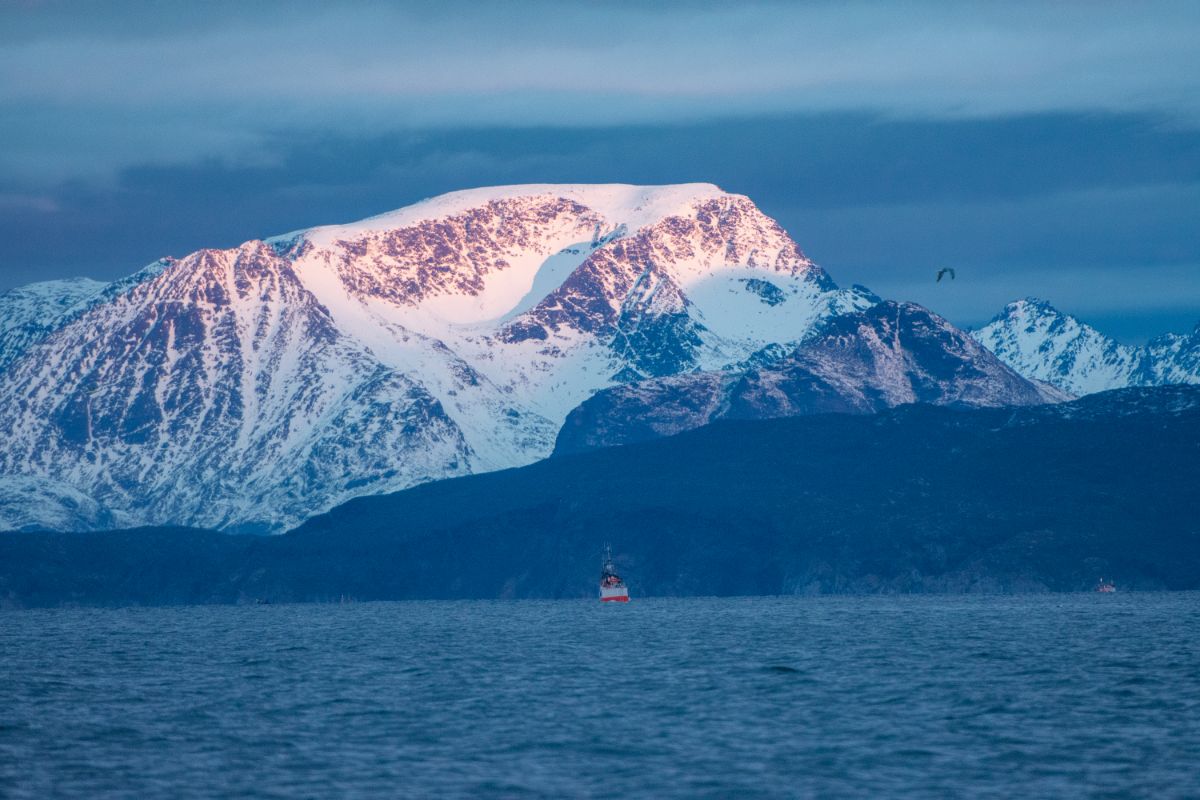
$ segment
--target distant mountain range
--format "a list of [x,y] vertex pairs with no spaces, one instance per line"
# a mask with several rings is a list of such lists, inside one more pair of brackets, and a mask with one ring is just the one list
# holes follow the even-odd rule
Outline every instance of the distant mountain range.
[[693,595],[1090,590],[1102,575],[1122,590],[1200,589],[1200,387],[1173,386],[1108,392],[1061,404],[999,409],[957,409],[914,404],[872,415],[826,414],[767,420],[724,420],[671,438],[547,459],[527,467],[431,483],[394,494],[355,499],[279,537],[238,536],[186,529],[151,529],[88,534],[12,533],[0,537],[0,607],[81,604],[320,601],[426,598],[573,597],[595,599],[601,545],[610,541],[636,600],[647,595]]
[[972,335],[1013,369],[1029,378],[1046,382],[1076,396],[1117,388],[1200,382],[1200,322],[1190,334],[1164,334],[1139,347],[1121,344],[1092,327],[1036,298],[1029,298],[1011,303],[995,318]]
[[[703,183],[676,186],[530,185],[459,191],[354,224],[322,227],[157,262],[110,286],[83,280],[37,284],[0,296],[0,529],[88,530],[143,525],[190,525],[227,531],[279,532],[357,496],[391,492],[431,481],[529,464],[551,454],[679,432],[720,419],[748,419],[832,411],[870,413],[913,401],[975,408],[1054,402],[1104,381],[1088,359],[1041,358],[1043,345],[1057,352],[1083,348],[1055,325],[1029,328],[1029,315],[1002,316],[972,338],[919,306],[883,302],[864,287],[842,289],[748,199]],[[1117,385],[1197,380],[1196,335],[1153,346],[1155,365],[1113,375]]]
[[1067,394],[1046,384],[1035,384],[1017,375],[967,334],[916,304],[883,301],[865,310],[830,317],[820,323],[795,348],[773,345],[741,363],[714,371],[699,371],[621,385],[598,392],[569,414],[557,440],[556,454],[629,443],[678,433],[722,419],[764,419],[830,412],[868,414],[905,404],[922,403],[966,408],[1034,405],[1071,399]]

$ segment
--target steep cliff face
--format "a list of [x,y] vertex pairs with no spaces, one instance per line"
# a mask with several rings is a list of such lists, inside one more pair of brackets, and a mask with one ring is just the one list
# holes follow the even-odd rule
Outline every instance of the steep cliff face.
[[1007,364],[1026,377],[1047,382],[1073,394],[1079,395],[1119,388],[1200,382],[1200,324],[1189,334],[1165,334],[1140,347],[1124,345],[1042,300],[1028,298],[1009,304],[997,317],[972,335]]
[[[829,315],[868,306],[877,299],[862,289],[842,291],[751,201],[704,184],[677,186],[514,186],[453,193],[352,225],[322,227],[159,262],[109,287],[89,286],[59,311],[30,314],[39,330],[12,345],[0,382],[0,527],[103,527],[113,524],[186,524],[231,529],[280,530],[358,494],[388,491],[451,475],[515,466],[546,456],[568,411],[601,389],[629,381],[733,364],[772,343],[796,342]],[[55,491],[22,491],[37,481]]]
[[726,369],[673,376],[610,388],[595,395],[569,414],[555,445],[558,454],[622,444],[670,435],[721,419],[762,419],[830,412],[866,414],[909,403],[972,407],[1025,406],[1069,399],[1065,392],[1023,379],[966,334],[943,319],[912,303],[881,302],[863,311],[846,313],[826,319],[794,350],[772,345],[744,362]]

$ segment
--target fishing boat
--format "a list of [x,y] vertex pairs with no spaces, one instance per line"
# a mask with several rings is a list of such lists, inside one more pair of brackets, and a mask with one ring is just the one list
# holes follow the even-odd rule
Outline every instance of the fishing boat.
[[629,602],[628,590],[625,583],[616,572],[612,561],[611,547],[606,543],[604,553],[600,583],[600,601],[605,602]]
[[1096,592],[1101,593],[1112,593],[1116,592],[1115,584],[1111,581],[1107,581],[1102,577],[1101,577],[1096,587]]

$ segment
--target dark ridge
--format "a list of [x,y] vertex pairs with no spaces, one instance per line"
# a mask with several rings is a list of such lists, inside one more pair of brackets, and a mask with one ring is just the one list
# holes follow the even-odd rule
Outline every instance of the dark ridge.
[[1200,589],[1200,386],[1117,390],[1056,406],[969,410],[910,405],[872,416],[828,415],[758,421],[724,421],[668,439],[550,459],[524,468],[445,481],[390,495],[355,499],[281,537],[236,537],[185,529],[154,529],[93,534],[7,534],[0,537],[0,603],[10,606],[455,598],[593,598],[602,542],[610,541],[633,596],[925,592],[1025,592],[1090,590],[1101,576],[1114,579],[1119,590]]

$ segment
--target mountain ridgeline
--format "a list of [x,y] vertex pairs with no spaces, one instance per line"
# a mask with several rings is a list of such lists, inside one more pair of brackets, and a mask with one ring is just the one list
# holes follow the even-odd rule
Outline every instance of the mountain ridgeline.
[[[700,382],[772,351],[790,352],[814,330],[880,302],[865,288],[842,289],[748,199],[703,183],[666,187],[538,185],[460,191],[353,224],[321,227],[156,262],[118,283],[51,282],[9,294],[0,308],[0,529],[87,530],[144,525],[189,525],[235,532],[280,532],[356,496],[390,492],[435,480],[532,463],[550,454],[568,413],[600,391],[679,377]],[[954,384],[929,396],[978,405],[1041,402],[1043,394],[935,319],[958,364],[979,383],[940,376]],[[898,365],[920,362],[909,381],[914,391],[854,385],[859,375],[833,373],[863,360],[832,358],[820,377],[866,409],[925,396],[920,371],[937,359],[929,352],[911,357],[892,348],[885,357]],[[871,350],[852,330],[839,340],[846,348]]]
[[670,438],[552,458],[526,467],[431,483],[391,495],[357,498],[279,537],[252,537],[176,528],[93,533],[15,533],[0,537],[0,605],[320,601],[428,598],[594,598],[601,545],[610,541],[634,596],[920,592],[1020,592],[1088,590],[1104,575],[1122,590],[1200,589],[1200,386],[1115,390],[1058,405],[976,409],[907,405],[873,415],[825,414],[767,420],[725,420]]
[[1010,304],[990,322],[972,335],[1016,371],[1029,378],[1046,382],[1076,396],[1118,388],[1200,383],[1200,323],[1188,334],[1165,333],[1138,347],[1122,344],[1076,318],[1062,312],[1043,300],[1027,298]]
[[695,372],[618,386],[598,392],[570,413],[560,431],[555,452],[560,454],[645,440],[699,427],[719,419],[763,419],[832,412],[867,414],[910,403],[971,407],[1021,406],[1064,401],[1070,396],[1052,387],[1023,379],[965,333],[918,305],[885,301],[862,311],[833,316],[821,323],[793,350],[773,345],[744,362],[721,370]]
[[1143,348],[1126,348],[1043,303],[1022,300],[971,336],[919,305],[882,300],[860,285],[843,290],[749,199],[705,183],[673,186],[529,185],[458,191],[357,223],[320,227],[158,261],[111,285],[85,280],[40,283],[0,295],[0,530],[88,531],[143,526],[187,526],[231,532],[279,533],[359,496],[385,494],[434,481],[531,464],[548,456],[672,435],[720,420],[750,420],[835,412],[867,415],[912,402],[965,408],[1014,407],[1058,402],[1102,388],[1200,382],[1200,334],[1160,337]]

